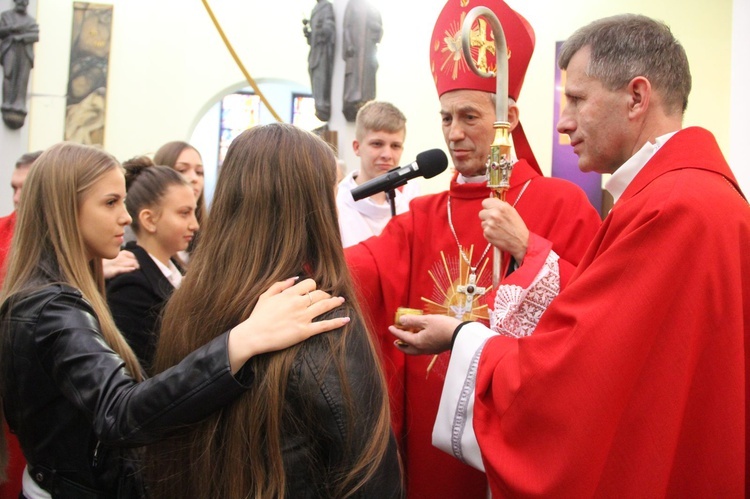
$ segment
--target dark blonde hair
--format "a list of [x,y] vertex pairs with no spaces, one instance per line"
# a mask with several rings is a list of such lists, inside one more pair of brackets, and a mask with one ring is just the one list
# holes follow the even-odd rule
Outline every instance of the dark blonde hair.
[[167,166],[157,165],[147,156],[137,156],[122,163],[125,173],[127,196],[127,210],[132,219],[131,226],[135,234],[139,235],[140,227],[139,213],[145,209],[154,209],[159,205],[168,188],[174,185],[181,185],[190,186],[189,182],[177,171]]
[[37,151],[31,152],[23,154],[17,161],[14,168],[19,168],[28,167],[32,165],[39,157],[43,153],[42,149]]
[[[121,168],[116,159],[99,149],[71,143],[61,143],[47,149],[34,163],[27,178],[18,212],[18,219],[10,253],[8,269],[0,299],[2,303],[9,299],[11,309],[13,297],[23,295],[50,284],[62,283],[78,289],[92,307],[99,322],[102,334],[106,342],[124,361],[131,375],[138,380],[142,379],[141,368],[133,352],[115,325],[104,297],[104,283],[101,258],[87,259],[83,237],[79,229],[79,208],[84,198],[94,184],[109,171]],[[5,310],[6,315],[13,311]]]
[[[335,159],[331,148],[314,135],[290,125],[275,124],[250,128],[235,139],[230,147],[219,176],[209,223],[191,262],[190,271],[167,305],[155,361],[156,372],[163,370],[195,349],[248,317],[260,295],[273,283],[304,271],[314,278],[321,289],[346,298],[348,307],[335,313],[360,316],[341,245],[334,197]],[[285,389],[295,359],[305,344],[249,359],[255,376],[249,392],[220,413],[149,449],[146,463],[153,497],[283,497],[286,485],[281,446],[282,420],[315,435],[319,429],[308,414],[291,414],[285,399]],[[327,485],[333,497],[351,497],[373,474],[385,455],[390,428],[388,404],[383,377],[369,333],[365,333],[382,391],[373,395],[377,414],[358,415],[352,403],[351,388],[346,375],[346,345],[354,331],[349,324],[338,333],[329,333],[314,339],[326,343],[331,354],[328,369],[337,369],[342,383],[345,413],[349,429],[364,419],[372,422],[364,449],[348,444],[350,468],[335,471],[335,479]],[[363,438],[350,431],[349,438]],[[326,463],[310,463],[323,467]]]
[[362,141],[367,133],[373,131],[384,131],[390,133],[405,132],[406,122],[406,117],[397,107],[390,103],[382,101],[369,101],[359,109],[356,116],[355,131],[357,140]]

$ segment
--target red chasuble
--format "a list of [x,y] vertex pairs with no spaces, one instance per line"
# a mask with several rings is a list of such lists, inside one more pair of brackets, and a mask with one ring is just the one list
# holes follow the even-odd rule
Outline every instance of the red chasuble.
[[[395,348],[387,326],[393,323],[396,309],[402,307],[421,309],[432,313],[461,314],[465,320],[487,318],[486,297],[492,294],[492,249],[480,260],[487,246],[478,217],[482,201],[490,195],[485,184],[457,184],[454,178],[448,192],[416,198],[411,202],[410,211],[391,220],[382,234],[347,249],[346,254],[358,291],[361,304],[379,341],[390,394],[394,429],[403,452],[408,498],[485,498],[487,488],[484,475],[433,447],[431,443],[431,434],[450,354],[442,354],[428,375],[426,371],[431,358],[406,356]],[[554,250],[561,256],[561,273],[572,273],[600,224],[600,219],[582,191],[571,182],[539,176],[524,160],[515,164],[507,200],[516,207],[530,231],[552,242]],[[447,205],[449,196],[456,235],[472,265],[477,267],[477,285],[490,291],[483,297],[477,297],[470,312],[467,308],[464,294],[458,292],[458,286],[466,284],[470,270],[459,254],[458,246],[448,224]],[[519,200],[519,195],[528,181],[530,182]]]
[[[748,336],[750,329],[750,209],[710,132],[691,127],[679,132],[664,144],[629,185],[605,221],[569,283],[543,315],[533,335],[519,340],[495,335],[485,343],[479,360],[473,426],[494,498],[534,495],[545,497],[745,497],[748,466],[747,450]],[[461,333],[453,353],[458,356]]]
[[7,258],[9,254],[16,221],[16,213],[15,211],[8,216],[0,218],[0,286],[6,273]]
[[[0,498],[17,498],[21,490],[21,477],[26,463],[16,436],[9,432],[8,428],[3,419],[2,421],[3,429],[8,448],[8,458],[9,462],[6,471],[7,481],[0,485]],[[9,215],[0,219],[0,288],[7,271],[8,256],[16,222],[16,213],[15,211]]]

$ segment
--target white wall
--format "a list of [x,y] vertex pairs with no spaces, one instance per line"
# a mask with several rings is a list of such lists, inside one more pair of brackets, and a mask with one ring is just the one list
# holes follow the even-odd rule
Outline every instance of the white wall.
[[750,163],[747,158],[747,142],[750,135],[750,0],[735,0],[733,4],[732,57],[730,139],[729,162],[746,196],[750,196]]
[[[99,0],[114,5],[105,138],[105,148],[121,159],[152,151],[168,140],[190,140],[201,118],[228,89],[245,87],[243,78],[214,29],[200,1],[168,0]],[[611,0],[605,3],[588,0],[507,0],[536,27],[537,46],[520,100],[521,116],[540,163],[548,172],[551,155],[554,43],[568,36],[574,29],[598,17],[625,12],[637,12],[667,21],[688,52],[695,81],[685,124],[700,124],[714,131],[724,152],[730,152],[730,69],[732,46],[732,1],[718,0],[709,5],[700,0]],[[379,48],[378,99],[391,101],[403,110],[408,119],[404,161],[409,161],[422,150],[444,146],[438,114],[438,103],[429,68],[428,45],[434,23],[445,2],[441,0],[402,1],[380,0],[377,4],[383,18],[384,36]],[[247,0],[208,0],[250,73],[258,80],[281,79],[307,87],[307,45],[302,33],[302,17],[309,17],[315,0],[276,0],[272,3]],[[37,0],[41,36],[36,48],[37,64],[33,74],[27,149],[44,148],[62,139],[73,0]],[[338,45],[334,72],[332,128],[338,131],[342,154],[350,169],[357,166],[348,146],[353,138],[353,125],[346,123],[340,113],[343,82],[343,62]],[[747,33],[750,25],[746,12],[748,0],[737,0],[734,9],[744,13],[734,31]],[[448,181],[445,174],[422,184],[423,193],[443,189]],[[734,161],[735,172],[746,180],[750,174],[747,165]],[[339,27],[343,18],[345,0],[334,1]],[[0,196],[0,214],[11,211],[10,197]],[[734,64],[747,68],[747,48]],[[0,178],[0,194],[7,184],[6,178]]]

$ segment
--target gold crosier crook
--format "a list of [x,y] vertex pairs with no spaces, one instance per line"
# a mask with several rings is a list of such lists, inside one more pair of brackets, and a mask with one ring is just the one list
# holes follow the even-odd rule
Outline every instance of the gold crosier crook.
[[[473,72],[483,78],[489,78],[496,77],[496,119],[494,123],[495,135],[487,162],[488,174],[488,186],[492,191],[491,196],[505,201],[506,193],[509,188],[510,177],[512,172],[512,164],[510,160],[511,143],[510,138],[510,124],[508,120],[508,70],[507,43],[502,26],[498,18],[489,8],[480,6],[474,8],[468,12],[462,26],[462,47],[464,58]],[[496,72],[485,72],[477,67],[471,53],[472,26],[475,20],[481,16],[488,21],[494,38],[496,61]],[[494,247],[492,272],[494,289],[498,289],[504,267],[503,254],[499,248]]]

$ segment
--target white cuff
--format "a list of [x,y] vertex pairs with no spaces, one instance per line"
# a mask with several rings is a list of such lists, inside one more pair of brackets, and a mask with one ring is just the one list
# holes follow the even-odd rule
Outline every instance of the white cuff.
[[434,446],[452,455],[461,461],[484,472],[484,467],[473,427],[473,414],[476,376],[480,356],[487,339],[498,334],[479,323],[471,323],[463,326],[456,339],[452,352],[441,397],[439,408],[434,427],[432,441]]

